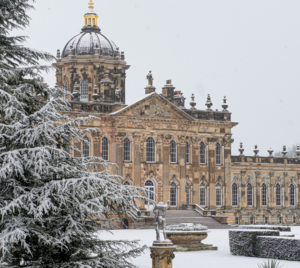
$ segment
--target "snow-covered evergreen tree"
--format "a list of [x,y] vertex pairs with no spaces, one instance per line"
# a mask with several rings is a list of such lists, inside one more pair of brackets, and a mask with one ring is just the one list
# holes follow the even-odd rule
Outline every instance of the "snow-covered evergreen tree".
[[[77,128],[85,119],[71,119],[66,115],[69,107],[62,97],[64,93],[61,89],[50,89],[41,79],[39,61],[53,59],[49,54],[37,52],[23,46],[24,37],[10,37],[11,31],[28,25],[29,19],[26,12],[31,6],[32,0],[0,0],[0,267],[94,267],[133,267],[128,260],[141,253],[142,249],[138,245],[136,241],[113,241],[101,240],[101,234],[94,234],[98,229],[106,230],[115,215],[125,214],[129,210],[136,207],[136,198],[140,193],[136,187],[122,185],[118,177],[107,174],[103,160],[95,158],[72,158],[70,153],[73,149],[71,145],[76,140],[82,141],[83,130]],[[98,165],[104,167],[99,170]]]

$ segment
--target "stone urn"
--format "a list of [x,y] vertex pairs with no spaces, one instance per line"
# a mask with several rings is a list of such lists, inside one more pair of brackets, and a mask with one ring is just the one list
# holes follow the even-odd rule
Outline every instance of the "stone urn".
[[176,247],[176,251],[190,251],[211,250],[217,250],[217,247],[210,245],[202,243],[202,239],[203,240],[208,237],[207,231],[207,227],[200,224],[183,223],[183,224],[174,225],[170,225],[166,227],[166,235],[168,239],[172,241],[172,242]]

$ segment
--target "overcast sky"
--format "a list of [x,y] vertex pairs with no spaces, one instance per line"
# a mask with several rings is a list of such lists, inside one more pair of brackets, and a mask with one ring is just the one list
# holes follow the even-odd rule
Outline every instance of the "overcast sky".
[[[127,103],[129,104],[143,97],[147,74],[150,69],[153,73],[155,85],[159,94],[166,80],[171,79],[178,90],[183,91],[186,98],[186,105],[189,106],[191,93],[195,94],[198,109],[205,109],[206,96],[210,92],[215,109],[221,109],[222,99],[226,94],[233,120],[240,123],[233,130],[233,153],[237,154],[238,142],[244,142],[246,153],[251,155],[255,144],[259,145],[260,154],[265,155],[268,147],[281,151],[283,145],[289,146],[300,142],[299,106],[300,96],[300,0],[95,0],[95,9],[100,18],[100,26],[104,34],[115,42],[125,54],[127,61],[131,66],[127,74]],[[68,40],[79,32],[83,24],[83,15],[87,10],[88,0],[38,0],[35,6],[35,10],[31,12],[32,22],[25,34],[30,36],[28,46],[56,54],[57,49],[62,49]],[[54,72],[49,74],[46,79],[52,86],[55,82]]]

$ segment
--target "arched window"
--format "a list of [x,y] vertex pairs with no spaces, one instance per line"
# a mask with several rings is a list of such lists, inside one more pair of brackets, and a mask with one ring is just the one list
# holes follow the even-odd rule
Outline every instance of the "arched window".
[[[155,197],[155,189],[153,181],[149,180],[148,179],[145,183],[146,195],[147,199],[153,201]],[[150,202],[146,200],[146,204],[147,204]]]
[[129,139],[127,137],[124,141],[124,161],[131,161],[131,143]]
[[89,18],[88,21],[89,21],[89,25],[91,25],[91,18]]
[[95,22],[95,18],[93,18],[93,25],[94,27],[96,23]]
[[204,142],[201,142],[200,145],[200,164],[206,164],[206,146]]
[[190,146],[189,142],[186,142],[186,145],[185,150],[186,148],[185,153],[185,160],[188,165],[190,162]]
[[88,137],[86,135],[83,139],[83,141],[82,152],[84,157],[89,157],[90,155],[90,142]]
[[87,102],[88,102],[88,91],[89,93],[88,85],[88,81],[85,79],[81,81],[80,86],[80,101]]
[[248,182],[247,189],[247,205],[249,206],[253,206],[253,188],[251,184],[249,183]]
[[206,185],[202,182],[200,186],[200,206],[206,206]]
[[175,141],[173,139],[170,144],[170,162],[172,163],[176,163],[177,161],[177,145]]
[[222,154],[221,150],[221,146],[220,143],[217,143],[216,146],[216,163],[217,165],[221,165],[222,163],[222,158],[221,154]]
[[267,206],[267,187],[265,183],[263,183],[262,186],[262,206]]
[[290,186],[290,206],[295,206],[295,187],[292,183]]
[[170,186],[170,205],[172,206],[176,206],[177,204],[177,186],[175,182],[172,182]]
[[279,206],[281,205],[281,186],[280,184],[276,184],[276,205]]
[[238,204],[238,188],[236,183],[233,183],[232,186],[232,206],[237,206]]
[[153,138],[151,137],[147,139],[146,144],[146,161],[149,162],[155,162],[155,142]]
[[186,204],[190,204],[191,196],[190,195],[191,191],[191,187],[189,183],[186,183],[185,192],[186,190]]
[[109,160],[109,143],[107,138],[105,137],[103,138],[102,139],[102,158],[107,161]]
[[219,184],[217,184],[216,187],[216,206],[222,206],[222,186]]

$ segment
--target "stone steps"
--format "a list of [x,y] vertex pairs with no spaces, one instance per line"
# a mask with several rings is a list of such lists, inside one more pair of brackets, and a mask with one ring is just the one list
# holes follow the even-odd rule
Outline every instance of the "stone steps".
[[211,217],[205,217],[200,215],[200,214],[193,210],[168,210],[166,214],[166,221],[167,225],[184,223],[188,223],[201,224],[206,226],[210,229],[226,229],[230,228],[230,226],[217,222],[216,220]]

